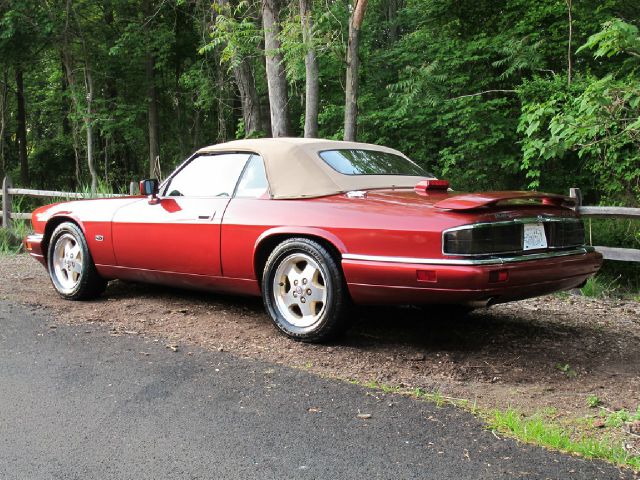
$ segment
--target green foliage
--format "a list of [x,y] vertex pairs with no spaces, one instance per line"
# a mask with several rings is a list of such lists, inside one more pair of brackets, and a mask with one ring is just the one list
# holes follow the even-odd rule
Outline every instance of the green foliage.
[[199,48],[199,53],[206,53],[216,49],[220,49],[220,63],[229,63],[229,68],[236,67],[246,58],[256,58],[259,54],[259,47],[263,34],[256,21],[258,14],[257,5],[247,1],[241,1],[234,7],[230,4],[213,4],[212,8],[215,13],[215,21],[211,29],[210,35],[211,41]]
[[21,250],[21,238],[14,231],[3,228],[0,228],[0,255],[10,255],[19,253]]
[[601,405],[602,403],[601,399],[596,395],[592,394],[588,396],[586,400],[587,406],[591,408],[595,408]]
[[620,465],[628,466],[637,470],[640,469],[640,457],[629,454],[623,447],[608,439],[600,439],[584,436],[576,438],[569,432],[559,425],[547,422],[542,415],[535,415],[527,418],[511,408],[505,411],[496,410],[489,420],[490,426],[496,430],[512,435],[522,441],[543,445],[566,452],[578,454],[587,458],[601,458]]
[[[638,62],[634,59],[635,64],[632,69],[627,63],[621,67],[612,64],[613,71],[599,78],[588,73],[576,78],[570,86],[565,78],[558,76],[551,80],[536,78],[523,84],[519,91],[523,103],[518,130],[523,136],[523,159],[521,165],[532,188],[540,188],[542,177],[551,164],[559,162],[575,165],[576,173],[587,172],[595,179],[595,189],[604,201],[622,200],[636,204],[640,198],[640,84],[637,74]],[[589,48],[596,49],[594,57],[611,56],[622,53],[636,53],[632,50],[640,41],[637,28],[620,20],[615,20],[605,23],[602,31],[590,37],[581,49]]]
[[578,49],[577,53],[585,49],[595,49],[594,58],[607,57],[612,57],[621,54],[627,54],[640,57],[640,34],[637,26],[628,23],[620,19],[616,18],[608,21],[604,23],[601,31],[589,37],[586,43]]
[[[0,226],[0,255],[11,255],[21,253],[23,249],[22,241],[28,234],[32,233],[31,221],[22,219],[13,219],[11,222],[11,230]],[[20,212],[29,211],[25,206],[25,202],[23,197],[12,197],[12,212]]]
[[563,373],[566,377],[570,378],[574,378],[577,377],[577,372],[567,363],[559,363],[555,365],[556,369]]
[[[583,295],[597,297],[637,295],[640,290],[640,263],[630,262],[605,261],[597,276],[589,280],[582,290]],[[587,244],[636,249],[640,249],[640,220],[610,219],[586,219],[585,224]]]
[[[371,0],[360,36],[359,140],[400,148],[433,174],[449,178],[455,190],[536,188],[566,194],[568,187],[581,187],[589,203],[606,202],[634,206],[640,202],[640,82],[638,72],[640,56],[637,9],[622,0],[572,2],[572,80],[569,85],[567,71],[569,50],[567,4],[556,0],[495,2],[490,0],[405,0],[394,12],[389,1]],[[155,85],[160,121],[161,164],[165,173],[199,146],[246,135],[238,89],[234,82],[234,68],[247,67],[253,73],[262,113],[268,117],[269,110],[265,70],[260,1],[217,2],[151,1],[147,12],[132,0],[97,2],[78,0],[67,4],[14,0],[0,5],[0,86],[6,81],[9,88],[3,161],[12,177],[19,178],[14,72],[19,64],[24,72],[29,162],[33,187],[73,190],[88,182],[86,126],[90,121],[95,135],[93,150],[100,179],[116,189],[124,188],[130,180],[145,176],[149,169],[149,89]],[[301,134],[304,120],[305,53],[312,47],[318,53],[320,89],[319,136],[341,139],[344,108],[345,53],[350,11],[348,2],[329,0],[312,4],[313,35],[304,43],[297,2],[289,2],[281,12],[281,47],[290,91],[289,106],[295,136]],[[87,115],[85,72],[91,73],[95,85],[91,116]],[[61,58],[69,58],[75,80],[62,68]],[[154,58],[153,79],[148,78],[148,58]]]
[[597,275],[597,276],[589,278],[585,284],[581,289],[581,292],[584,296],[596,298],[607,298],[613,295],[619,287],[617,283],[620,277],[614,278],[609,278],[604,275]]
[[624,409],[606,412],[604,421],[607,427],[620,428],[629,423],[636,421],[640,421],[640,405],[635,412],[629,412],[628,410]]

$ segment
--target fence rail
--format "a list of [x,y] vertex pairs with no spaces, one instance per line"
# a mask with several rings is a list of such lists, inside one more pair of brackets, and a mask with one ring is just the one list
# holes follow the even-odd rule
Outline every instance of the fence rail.
[[[10,176],[3,179],[2,189],[0,192],[2,199],[2,210],[0,210],[0,216],[2,220],[1,226],[5,228],[10,228],[11,220],[16,219],[22,219],[31,220],[31,213],[19,212],[12,212],[12,206],[11,197],[18,195],[36,197],[53,198],[74,199],[105,198],[124,197],[128,194],[99,194],[45,190],[41,190],[18,188],[14,188]],[[135,195],[137,186],[135,182],[131,182],[129,186],[130,195]]]
[[[123,194],[100,194],[96,195],[74,192],[70,192],[13,188],[10,177],[4,177],[1,194],[2,198],[2,210],[0,214],[2,218],[2,226],[10,229],[11,219],[31,219],[31,213],[11,212],[11,195],[18,195],[38,197],[74,199],[120,197],[127,196]],[[586,218],[619,218],[640,220],[640,208],[605,206],[582,206],[582,195],[579,188],[570,188],[570,196],[576,200],[575,210],[582,216]],[[594,247],[608,260],[635,262],[640,262],[640,250],[634,249],[600,246]],[[130,195],[135,195],[137,186],[135,181],[129,184]]]
[[[570,188],[570,196],[575,199],[576,203],[575,209],[582,217],[589,218],[612,218],[616,219],[620,218],[640,220],[640,208],[605,206],[586,206],[582,205],[582,195],[579,188]],[[636,249],[602,246],[595,245],[595,249],[602,254],[604,259],[609,260],[633,262],[640,262],[640,250]]]

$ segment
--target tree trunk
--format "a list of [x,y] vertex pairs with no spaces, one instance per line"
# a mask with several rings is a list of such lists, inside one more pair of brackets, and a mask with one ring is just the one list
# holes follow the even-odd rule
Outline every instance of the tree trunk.
[[272,137],[278,137],[289,136],[289,118],[287,106],[288,101],[287,90],[287,83],[284,65],[284,60],[282,54],[277,52],[280,47],[278,36],[280,30],[278,18],[280,8],[279,0],[262,0],[262,10],[263,26],[265,38],[266,70],[269,97]]
[[[68,38],[69,27],[71,11],[71,0],[67,0],[66,4],[65,19],[65,27],[63,37],[63,42],[61,55],[66,76],[66,84],[70,91],[71,95],[72,105],[77,115],[80,113],[80,107],[77,95],[77,89],[74,68]],[[75,177],[76,183],[75,187],[79,186],[81,182],[80,146],[77,123],[74,120],[71,125],[72,138],[74,151],[75,167]],[[68,110],[67,116],[71,113],[71,109]]]
[[61,81],[61,100],[62,106],[61,113],[62,117],[61,121],[62,131],[63,136],[66,137],[71,134],[71,127],[68,116],[71,109],[71,105],[69,104],[68,93],[69,88],[67,76],[65,66],[64,57],[65,56],[61,55],[61,74],[62,72]]
[[398,31],[397,14],[399,5],[398,4],[399,0],[388,0],[388,11],[389,33],[389,40],[391,44],[396,42],[398,38]]
[[85,123],[87,146],[87,162],[91,178],[91,191],[94,195],[97,190],[97,175],[93,151],[94,142],[93,133],[92,107],[93,95],[93,81],[90,69],[87,64],[85,67],[85,76],[86,98],[86,113],[84,119]]
[[21,186],[25,187],[29,186],[30,181],[28,164],[27,147],[26,120],[24,90],[23,73],[21,65],[16,65],[15,70],[16,90],[17,112],[16,121],[17,125],[16,138],[18,149],[20,165],[20,176]]
[[305,117],[304,136],[308,138],[314,138],[318,136],[318,119],[319,97],[319,72],[316,52],[313,43],[313,26],[312,17],[311,0],[300,0],[300,13],[301,17],[303,41],[306,48],[305,64],[306,74],[305,109]]
[[571,85],[572,79],[572,36],[573,32],[572,19],[572,0],[566,0],[568,11],[568,47],[567,52],[568,74],[568,85]]
[[227,124],[228,116],[227,114],[226,81],[223,68],[218,68],[216,72],[217,96],[217,142],[226,142],[229,138]]
[[245,136],[250,137],[261,131],[263,127],[263,122],[259,98],[255,84],[255,78],[249,60],[243,57],[238,65],[234,66],[233,71],[235,81],[239,90],[245,130]]
[[350,141],[355,141],[357,130],[357,106],[358,84],[358,55],[359,35],[363,20],[368,0],[355,0],[354,9],[349,24],[349,33],[347,53],[346,87],[345,98],[344,139]]
[[147,83],[148,117],[149,147],[149,164],[150,168],[149,172],[151,178],[159,178],[161,173],[156,167],[159,157],[159,124],[158,103],[157,88],[155,84],[155,60],[152,54],[148,52],[145,64],[146,79]]
[[192,149],[197,148],[200,144],[201,117],[201,112],[199,108],[194,109],[193,127],[192,132],[193,130]]
[[6,128],[6,115],[8,99],[8,67],[5,66],[3,70],[2,84],[0,86],[0,177],[4,178],[6,174],[6,164],[4,148],[5,144],[4,140]]
[[[155,79],[155,58],[150,46],[148,43],[146,47],[145,66],[145,78],[147,86],[148,120],[149,154],[149,170],[150,178],[156,178],[160,179],[161,175],[159,167],[159,124],[158,101],[158,94]],[[153,0],[143,0],[142,7],[145,17],[144,27],[146,36],[149,38],[154,34],[151,30],[151,25],[153,17],[154,5]]]
[[176,127],[175,132],[176,132],[180,155],[186,155],[188,149],[185,146],[185,136],[189,134],[183,130],[185,123],[184,114],[182,106],[182,93],[180,84],[180,80],[182,73],[184,59],[179,50],[180,42],[185,33],[186,16],[182,6],[178,5],[177,1],[175,7],[174,36],[174,43],[176,46],[175,52],[174,89],[175,89],[174,96]]

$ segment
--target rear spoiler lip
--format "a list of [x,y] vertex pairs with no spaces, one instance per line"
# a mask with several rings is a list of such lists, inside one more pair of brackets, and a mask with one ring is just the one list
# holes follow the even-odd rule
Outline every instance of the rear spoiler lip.
[[457,195],[435,203],[434,207],[441,209],[459,211],[464,211],[493,206],[501,202],[513,200],[540,200],[542,204],[556,206],[562,206],[571,208],[576,206],[576,199],[564,195],[527,191],[506,191],[504,192],[493,192],[473,193]]

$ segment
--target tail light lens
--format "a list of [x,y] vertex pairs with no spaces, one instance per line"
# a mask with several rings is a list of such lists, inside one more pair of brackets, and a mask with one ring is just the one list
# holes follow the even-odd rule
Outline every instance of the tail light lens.
[[511,224],[498,227],[490,227],[468,228],[450,231],[444,234],[444,253],[448,254],[467,255],[474,255],[508,253],[522,250],[523,229],[522,224]]
[[494,255],[523,252],[524,222],[542,222],[544,226],[548,248],[553,249],[567,248],[584,245],[584,229],[583,222],[579,219],[574,218],[543,220],[537,218],[512,221],[469,225],[445,231],[443,235],[443,253],[450,255]]

